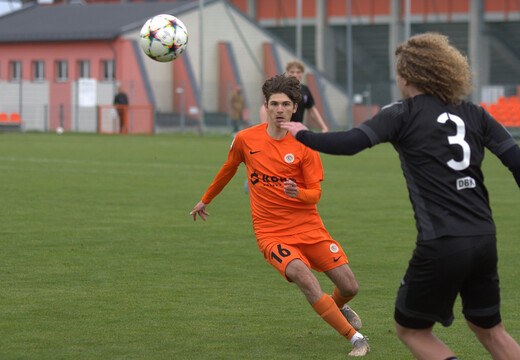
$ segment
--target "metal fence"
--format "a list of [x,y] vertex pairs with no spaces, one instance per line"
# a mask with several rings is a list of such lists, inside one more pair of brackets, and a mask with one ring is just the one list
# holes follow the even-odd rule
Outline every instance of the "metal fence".
[[[0,112],[5,114],[18,113],[22,120],[20,130],[25,131],[54,131],[61,126],[65,131],[115,133],[120,123],[116,110],[112,105],[117,86],[122,86],[127,92],[132,110],[128,112],[128,133],[142,133],[200,131],[202,126],[210,130],[229,132],[234,130],[230,115],[230,100],[232,89],[231,84],[222,84],[215,82],[208,82],[205,87],[204,124],[201,124],[198,104],[188,103],[187,88],[181,84],[176,89],[170,81],[154,83],[153,89],[155,106],[151,109],[147,107],[140,108],[144,100],[138,98],[134,83],[96,82],[95,98],[89,102],[82,99],[81,88],[77,81],[62,86],[61,92],[51,94],[51,86],[46,82],[0,82]],[[386,81],[372,84],[359,84],[355,87],[354,102],[358,119],[354,119],[356,124],[370,116],[377,108],[390,102],[390,92],[395,85]],[[259,123],[259,109],[262,103],[261,84],[245,82],[242,85],[246,100],[245,121],[241,127]],[[518,95],[518,89],[510,84],[482,87],[482,100],[489,104],[496,102],[499,97]],[[345,123],[345,119],[332,119],[338,124]],[[325,101],[334,104],[332,100],[323,95]],[[341,112],[335,116],[342,117]],[[383,99],[389,99],[386,103]]]

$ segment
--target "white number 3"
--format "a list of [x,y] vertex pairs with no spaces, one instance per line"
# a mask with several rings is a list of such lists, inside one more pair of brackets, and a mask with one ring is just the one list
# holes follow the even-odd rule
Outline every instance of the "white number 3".
[[471,151],[470,147],[464,139],[465,135],[465,123],[461,118],[453,114],[446,113],[441,114],[437,119],[437,122],[444,124],[449,120],[453,121],[456,125],[457,129],[456,135],[448,136],[448,140],[450,145],[455,144],[461,146],[463,151],[463,159],[459,161],[452,159],[447,162],[447,165],[453,169],[458,171],[463,170],[469,167],[470,163],[470,159]]

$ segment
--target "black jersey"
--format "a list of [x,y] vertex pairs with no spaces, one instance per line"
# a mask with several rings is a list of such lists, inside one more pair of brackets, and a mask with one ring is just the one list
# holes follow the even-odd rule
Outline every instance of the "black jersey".
[[495,234],[495,229],[481,167],[484,156],[484,147],[499,156],[516,144],[509,132],[497,122],[481,107],[468,102],[463,102],[458,106],[448,105],[432,95],[421,95],[385,106],[371,119],[358,126],[369,137],[372,146],[382,142],[391,142],[399,155],[411,202],[414,210],[419,241],[448,236],[467,236]]
[[315,103],[309,88],[305,84],[300,84],[300,93],[302,98],[298,104],[297,111],[292,115],[291,120],[293,122],[303,122],[305,109],[309,109],[313,107]]

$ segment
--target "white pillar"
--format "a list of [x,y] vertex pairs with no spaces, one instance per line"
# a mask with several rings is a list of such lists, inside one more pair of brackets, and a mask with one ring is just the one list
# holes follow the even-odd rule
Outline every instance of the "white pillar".
[[392,101],[400,100],[401,96],[395,81],[396,80],[395,65],[396,64],[394,52],[397,45],[403,42],[404,34],[404,28],[401,19],[402,8],[401,5],[401,0],[391,0],[390,7],[391,5],[390,14],[391,17],[389,25],[389,54],[390,76],[391,86],[390,84],[391,91],[391,95]]
[[257,8],[257,1],[255,0],[247,0],[247,13],[248,15],[252,20],[256,22]]
[[315,32],[315,42],[316,46],[315,57],[316,68],[323,73],[327,74],[331,78],[335,78],[336,73],[334,60],[336,56],[334,33],[331,27],[327,25],[327,15],[326,10],[327,4],[327,0],[316,0],[316,9]]
[[468,35],[469,47],[469,61],[474,75],[472,84],[474,89],[471,95],[471,100],[476,103],[480,102],[482,97],[481,87],[489,84],[490,51],[489,44],[489,38],[484,32],[485,25],[484,14],[484,7],[483,0],[470,0],[470,14]]

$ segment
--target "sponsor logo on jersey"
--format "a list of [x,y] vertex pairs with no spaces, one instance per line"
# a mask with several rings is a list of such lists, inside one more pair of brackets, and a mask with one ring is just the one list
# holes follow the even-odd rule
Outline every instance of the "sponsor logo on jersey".
[[469,188],[474,188],[476,187],[476,183],[474,179],[471,177],[463,177],[465,178],[460,178],[456,180],[457,188],[457,190],[461,190]]
[[291,178],[267,175],[263,174],[264,175],[260,175],[255,171],[253,171],[250,175],[250,181],[252,185],[256,185],[257,183],[261,182],[263,186],[283,186],[285,181],[288,180],[296,181],[295,179]]

